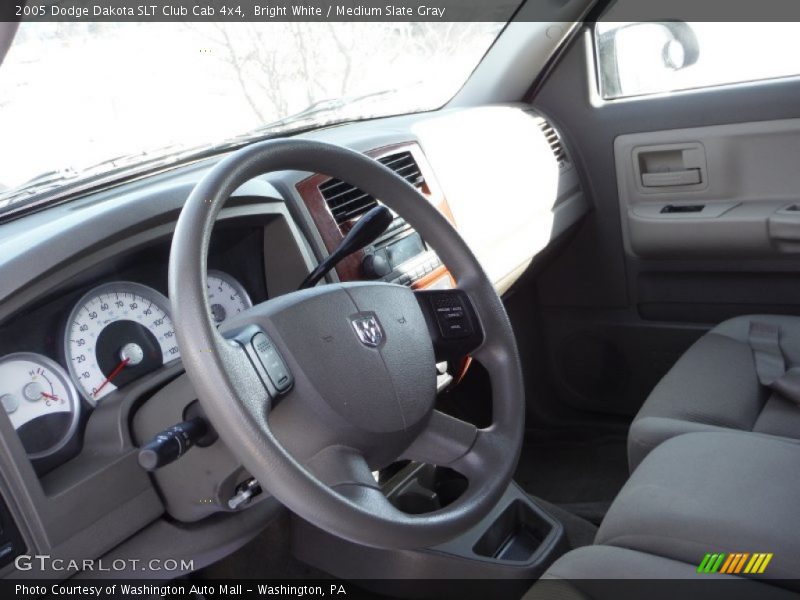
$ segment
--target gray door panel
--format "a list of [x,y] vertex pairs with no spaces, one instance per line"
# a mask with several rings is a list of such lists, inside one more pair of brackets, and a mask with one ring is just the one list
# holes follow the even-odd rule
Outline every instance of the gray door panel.
[[[535,308],[542,328],[537,355],[547,357],[549,382],[554,393],[536,401],[550,405],[554,412],[569,409],[626,416],[634,414],[654,384],[692,341],[714,324],[735,315],[760,312],[800,314],[800,211],[787,210],[800,198],[800,112],[800,79],[786,79],[604,103],[596,101],[590,34],[572,44],[531,103],[557,126],[580,172],[585,191],[594,208],[568,247],[551,261],[536,280]],[[677,161],[674,149],[691,151],[685,165],[672,164],[675,171],[698,169],[699,174],[679,173],[676,179],[642,178],[642,171],[657,173],[659,161]],[[704,204],[702,218],[691,213],[663,214],[659,211],[668,205]]]

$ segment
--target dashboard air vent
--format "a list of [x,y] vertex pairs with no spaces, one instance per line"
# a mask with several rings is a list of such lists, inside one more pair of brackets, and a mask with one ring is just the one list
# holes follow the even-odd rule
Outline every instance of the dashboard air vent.
[[553,127],[545,120],[541,120],[538,127],[542,130],[551,149],[560,167],[563,167],[568,161],[566,154],[564,150],[559,136]]
[[[330,179],[318,187],[336,221],[339,225],[361,215],[377,205],[376,199],[357,188],[339,179]],[[418,165],[410,151],[406,151],[388,155],[377,160],[394,171],[416,187],[421,187],[425,182]]]

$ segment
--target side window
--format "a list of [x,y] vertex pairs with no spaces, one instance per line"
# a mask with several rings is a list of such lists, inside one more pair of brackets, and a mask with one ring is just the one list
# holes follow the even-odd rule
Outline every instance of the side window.
[[606,100],[793,76],[800,74],[800,22],[698,22],[666,21],[662,22],[598,22],[595,26],[595,46],[601,95]]

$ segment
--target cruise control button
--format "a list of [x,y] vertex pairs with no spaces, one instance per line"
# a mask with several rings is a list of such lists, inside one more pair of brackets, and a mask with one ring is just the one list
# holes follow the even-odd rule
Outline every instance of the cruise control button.
[[434,312],[443,338],[452,338],[465,337],[471,334],[471,330],[466,312],[461,300],[456,294],[451,295],[439,295],[433,299],[433,304]]
[[285,392],[292,384],[292,375],[272,341],[263,333],[258,333],[252,339],[251,344],[256,353],[270,380],[275,387],[280,392]]

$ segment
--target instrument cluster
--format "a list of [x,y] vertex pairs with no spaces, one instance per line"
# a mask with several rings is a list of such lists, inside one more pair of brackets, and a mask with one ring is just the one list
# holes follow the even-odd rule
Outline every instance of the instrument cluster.
[[[90,411],[112,396],[114,392],[180,358],[168,299],[152,287],[132,281],[112,281],[90,289],[74,304],[63,328],[63,365],[44,354],[33,352],[13,352],[0,358],[0,402],[29,457],[34,460],[50,457],[63,449],[76,435],[82,411]],[[211,319],[218,324],[252,306],[250,296],[242,283],[224,271],[211,270],[207,277],[208,302]]]

